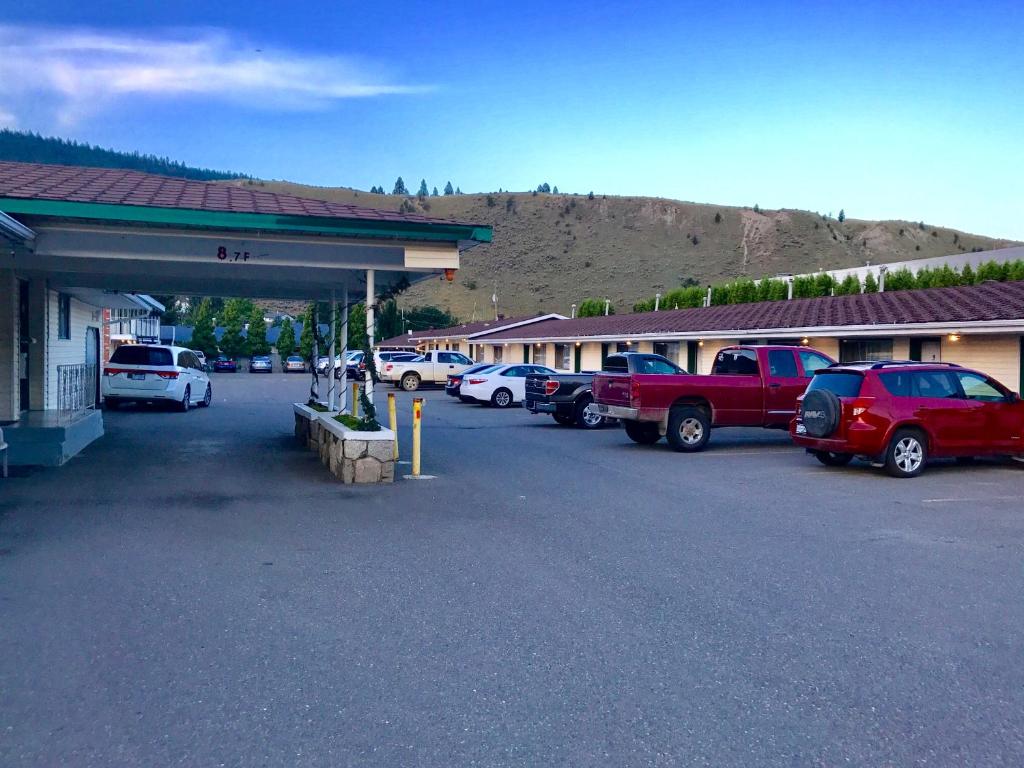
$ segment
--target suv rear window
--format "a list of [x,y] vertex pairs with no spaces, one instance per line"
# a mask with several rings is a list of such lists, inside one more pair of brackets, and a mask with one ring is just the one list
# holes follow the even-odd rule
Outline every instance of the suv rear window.
[[808,392],[814,390],[827,390],[839,397],[857,397],[860,393],[864,379],[862,374],[842,372],[830,372],[818,371],[811,380],[807,388]]
[[907,371],[880,373],[879,378],[887,391],[892,395],[902,397],[909,397],[911,394],[911,374]]
[[174,362],[170,350],[164,348],[135,345],[122,345],[117,348],[109,362],[130,365],[167,366],[173,366]]

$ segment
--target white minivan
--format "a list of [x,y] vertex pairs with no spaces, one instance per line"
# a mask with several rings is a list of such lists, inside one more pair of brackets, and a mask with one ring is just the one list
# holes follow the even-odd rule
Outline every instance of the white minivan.
[[102,391],[107,407],[113,409],[125,402],[166,402],[174,404],[180,411],[187,411],[192,405],[209,406],[212,399],[212,390],[209,378],[196,354],[191,350],[175,346],[126,344],[118,347],[103,370]]

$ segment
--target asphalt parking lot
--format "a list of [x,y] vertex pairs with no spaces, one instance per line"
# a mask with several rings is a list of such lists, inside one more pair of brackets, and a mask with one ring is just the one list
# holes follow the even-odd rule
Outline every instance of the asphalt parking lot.
[[[550,418],[460,404],[436,391],[425,393],[423,470],[437,479],[367,489],[340,485],[292,439],[291,400],[306,399],[307,377],[214,375],[214,406],[185,414],[129,408],[106,415],[107,435],[60,470],[21,471],[0,486],[0,765],[520,766],[1017,765],[1024,763],[1024,469],[992,462],[934,465],[919,480],[895,480],[861,464],[828,470],[793,447],[783,433],[746,430],[716,432],[706,453],[688,456],[632,444],[619,429],[585,432],[556,426]],[[403,458],[408,453],[410,394],[399,393]]]

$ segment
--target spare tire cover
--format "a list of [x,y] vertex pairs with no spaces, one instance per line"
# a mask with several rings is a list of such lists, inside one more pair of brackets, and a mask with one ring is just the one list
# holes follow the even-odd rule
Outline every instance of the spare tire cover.
[[827,390],[813,390],[806,393],[802,402],[801,413],[802,422],[809,436],[822,438],[831,435],[838,427],[841,405],[838,397],[833,393]]

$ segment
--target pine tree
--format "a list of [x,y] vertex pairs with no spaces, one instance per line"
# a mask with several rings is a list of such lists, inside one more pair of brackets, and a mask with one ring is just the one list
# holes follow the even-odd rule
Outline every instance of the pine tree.
[[838,215],[837,219],[839,223],[843,223],[845,221],[846,217],[844,209],[841,209]]
[[317,362],[312,360],[314,336],[315,316],[315,303],[310,303],[305,311],[303,315],[303,325],[299,341],[299,355],[313,366]]
[[863,293],[877,293],[879,288],[877,280],[873,272],[868,272],[864,282]]
[[278,353],[281,358],[282,362],[290,355],[294,352],[296,343],[295,338],[294,328],[291,321],[285,317],[281,324],[276,346]]
[[456,195],[460,195],[463,194],[460,187],[456,187],[455,193]]
[[213,312],[210,299],[204,297],[194,311],[194,323],[192,339],[189,345],[194,349],[199,350],[211,358],[219,352],[214,331]]
[[252,302],[246,299],[231,299],[225,303],[223,315],[224,332],[220,344],[222,351],[226,354],[233,357],[243,356],[249,354],[249,348],[247,339],[242,333],[244,325],[252,310]]
[[417,195],[421,200],[429,195],[428,188],[425,179],[422,179]]
[[450,181],[448,181],[444,189],[444,195],[453,195],[454,191],[453,187]]
[[408,195],[408,191],[401,176],[399,176],[396,181],[394,187],[392,194],[397,195]]
[[552,193],[557,195],[558,193],[559,195],[559,191],[557,186],[554,186],[552,190]]
[[975,272],[974,271],[970,264],[965,264],[961,271],[961,284],[966,285],[973,285],[976,280]]
[[266,324],[263,316],[263,312],[259,307],[254,306],[248,317],[248,322],[247,339],[250,355],[256,356],[269,354],[270,350],[270,346],[266,338]]
[[435,196],[435,197],[439,195],[438,190],[438,189],[435,185],[431,193],[431,196]]

